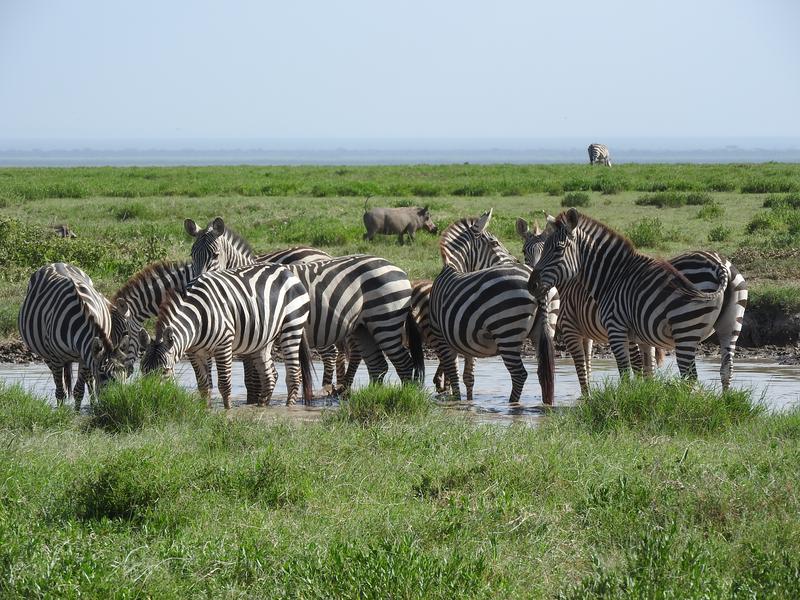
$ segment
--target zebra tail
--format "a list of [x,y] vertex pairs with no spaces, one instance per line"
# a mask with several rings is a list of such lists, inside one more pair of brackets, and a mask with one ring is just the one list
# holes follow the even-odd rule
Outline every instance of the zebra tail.
[[410,310],[406,318],[406,329],[408,344],[414,367],[414,379],[421,382],[424,382],[425,373],[424,356],[421,331]]
[[67,397],[70,398],[73,396],[72,381],[72,363],[65,363],[63,370],[63,380]]
[[552,406],[554,401],[554,391],[555,383],[554,378],[555,366],[554,362],[555,352],[552,338],[548,335],[546,330],[547,322],[547,313],[545,301],[540,301],[534,323],[533,329],[537,350],[537,372],[542,392],[542,399],[545,404]]
[[299,359],[301,372],[303,401],[307,403],[311,402],[313,395],[313,376],[314,374],[311,351],[305,335],[303,335],[300,342],[299,351]]

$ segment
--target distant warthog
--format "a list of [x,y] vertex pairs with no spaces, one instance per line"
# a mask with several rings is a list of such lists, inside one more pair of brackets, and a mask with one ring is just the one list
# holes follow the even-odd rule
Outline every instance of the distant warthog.
[[68,225],[64,224],[50,226],[54,235],[58,237],[65,238],[77,238],[76,234],[70,229]]
[[376,233],[385,234],[398,234],[398,243],[403,244],[403,235],[408,234],[409,239],[413,242],[415,233],[418,229],[422,228],[436,235],[437,229],[431,218],[427,207],[375,208],[367,210],[367,204],[365,200],[365,211],[363,219],[366,230],[363,238],[371,241]]

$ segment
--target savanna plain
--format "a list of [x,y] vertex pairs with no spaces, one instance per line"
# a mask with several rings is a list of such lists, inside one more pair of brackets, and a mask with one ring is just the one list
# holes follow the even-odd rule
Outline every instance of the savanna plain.
[[[312,424],[269,418],[269,407],[245,416],[207,412],[201,399],[171,383],[146,378],[107,388],[88,415],[56,408],[16,387],[0,385],[0,594],[5,597],[172,597],[401,598],[472,597],[785,598],[800,597],[800,411],[772,413],[747,390],[728,391],[662,378],[599,385],[572,410],[555,409],[540,427],[482,425],[441,409],[426,391],[413,387],[363,387]],[[539,219],[573,205],[623,232],[643,251],[665,257],[687,249],[712,248],[728,256],[751,283],[751,310],[800,313],[800,164],[751,165],[616,165],[611,169],[582,165],[514,166],[108,168],[0,169],[0,336],[14,338],[17,314],[30,274],[44,263],[62,260],[84,268],[107,296],[150,261],[188,259],[191,239],[182,231],[184,217],[202,224],[219,214],[259,252],[302,243],[340,254],[363,252],[385,257],[407,271],[411,279],[434,278],[441,266],[436,237],[419,231],[414,243],[400,246],[392,236],[363,242],[363,206],[428,206],[440,230],[457,218],[495,208],[490,228],[516,256],[522,255],[515,218]],[[51,234],[50,226],[66,222],[78,237],[64,240]]]

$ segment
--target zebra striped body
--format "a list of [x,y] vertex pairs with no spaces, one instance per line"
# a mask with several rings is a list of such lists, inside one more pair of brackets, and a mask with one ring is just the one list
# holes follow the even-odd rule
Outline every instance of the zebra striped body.
[[115,306],[95,289],[90,278],[78,268],[62,263],[54,263],[41,268],[32,275],[19,313],[18,324],[21,337],[31,351],[41,356],[53,374],[59,406],[71,394],[71,363],[79,363],[79,376],[75,391],[76,408],[80,407],[85,383],[89,383],[91,394],[110,380],[124,379],[130,374],[129,339],[123,305]]
[[[708,292],[716,291],[721,283],[718,279],[720,266],[728,270],[730,275],[723,302],[724,306],[714,326],[720,341],[723,368],[721,372],[723,388],[728,388],[735,350],[747,301],[747,287],[744,278],[728,260],[717,253],[705,251],[692,251],[671,258],[668,262],[701,291]],[[593,341],[608,343],[608,334],[600,319],[596,302],[581,283],[576,279],[563,285],[560,292],[563,305],[558,325],[565,343],[575,363],[577,375],[583,392],[587,392],[591,371],[591,350]],[[524,240],[523,248],[526,264],[535,268],[549,233],[540,231],[537,225],[532,232],[524,220],[518,218],[517,229]],[[654,359],[660,365],[664,353],[658,348],[654,354],[650,347],[628,344],[634,370],[641,370],[650,375]]]
[[544,402],[553,403],[553,363],[552,340],[546,333],[546,307],[543,300],[537,304],[527,289],[528,268],[518,263],[494,236],[485,231],[492,214],[490,210],[478,219],[463,219],[448,227],[440,239],[440,250],[445,266],[432,284],[430,300],[430,325],[455,398],[460,397],[457,367],[457,354],[473,357],[500,355],[512,378],[511,402],[518,402],[527,376],[521,357],[523,342],[529,338],[533,338],[539,351],[539,375]]
[[[204,228],[200,228],[192,219],[186,219],[184,223],[187,234],[195,238],[191,251],[193,269],[198,275],[205,272],[233,268],[257,262],[271,262],[283,264],[305,263],[332,259],[330,255],[318,249],[302,246],[279,250],[256,256],[247,241],[226,225],[221,217],[217,217]],[[324,365],[323,388],[333,391],[333,374],[335,368],[339,379],[344,377],[344,354],[338,355],[335,347],[320,349]],[[245,362],[246,378],[250,369]]]
[[[701,292],[672,265],[638,253],[626,239],[595,220],[570,209],[557,218],[553,232],[545,242],[540,260],[531,276],[530,288],[538,294],[554,286],[563,286],[576,279],[596,303],[599,322],[605,330],[621,374],[627,373],[630,367],[629,342],[664,348],[675,348],[679,370],[683,376],[696,378],[695,355],[698,343],[710,335],[723,308],[724,292],[733,278],[729,264],[714,263],[716,289],[712,292]],[[723,378],[723,386],[729,379],[729,371]]]
[[[305,285],[311,300],[311,307],[307,327],[307,337],[312,347],[324,348],[343,343],[351,335],[356,335],[366,360],[372,381],[381,381],[389,367],[383,358],[384,352],[394,365],[402,382],[424,376],[424,361],[420,338],[411,347],[411,357],[403,345],[403,333],[408,324],[411,292],[411,285],[405,272],[382,258],[366,255],[353,255],[317,262],[286,265]],[[350,367],[342,385],[350,387],[361,358],[351,356]]]
[[588,146],[589,161],[591,165],[600,164],[611,167],[611,162],[610,155],[607,145],[594,143]]
[[[225,408],[230,408],[231,378],[231,363],[234,355],[261,359],[269,368],[272,363],[271,349],[276,341],[280,341],[285,361],[288,393],[287,404],[294,403],[297,397],[302,367],[304,399],[310,397],[310,356],[303,337],[309,310],[309,297],[302,283],[285,267],[271,263],[251,265],[228,270],[203,274],[182,294],[172,292],[160,309],[154,341],[142,330],[142,344],[147,346],[142,362],[143,373],[159,370],[169,374],[183,354],[188,354],[196,369],[203,374],[198,384],[204,394],[208,395],[210,374],[206,367],[210,358],[216,360],[219,388]],[[260,369],[260,400],[268,402],[275,385],[274,369]]]

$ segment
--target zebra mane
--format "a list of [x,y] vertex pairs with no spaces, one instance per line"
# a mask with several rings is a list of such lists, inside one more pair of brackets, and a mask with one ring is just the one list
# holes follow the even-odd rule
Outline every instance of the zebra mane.
[[[589,228],[602,231],[611,237],[622,242],[627,251],[643,260],[647,261],[657,268],[667,271],[671,276],[670,283],[675,289],[687,291],[695,293],[698,291],[688,278],[665,259],[652,257],[645,254],[636,249],[636,248],[630,239],[603,223],[580,212],[578,226],[585,229],[588,224]],[[556,222],[560,224],[566,224],[566,216],[568,211],[564,211],[556,217]]]
[[165,261],[158,261],[148,265],[131,277],[117,292],[113,298],[114,302],[118,299],[127,297],[134,289],[145,286],[151,281],[160,279],[164,279],[182,269],[191,266],[191,262]]
[[444,264],[447,264],[446,249],[446,244],[448,243],[457,236],[458,232],[469,228],[477,221],[478,217],[464,217],[449,225],[442,233],[439,239],[439,250]]
[[255,257],[255,253],[247,240],[243,237],[235,230],[231,228],[226,224],[225,225],[223,234],[221,237],[223,238],[236,249],[245,252],[250,257]]
[[183,293],[174,288],[170,288],[166,293],[159,307],[155,328],[155,336],[158,338],[163,335],[163,331],[166,326],[165,321],[172,316],[172,313],[177,302],[182,299]]
[[[109,336],[97,320],[96,316],[89,308],[86,302],[81,300],[80,305],[82,313],[87,320],[94,325],[96,335],[101,341],[106,352],[109,353],[113,350],[112,342]],[[75,281],[72,277],[67,277],[74,289],[78,297],[82,299],[82,295],[78,286],[90,287],[84,282]],[[95,290],[95,291],[105,303],[110,313],[111,308],[107,299],[103,294]]]

